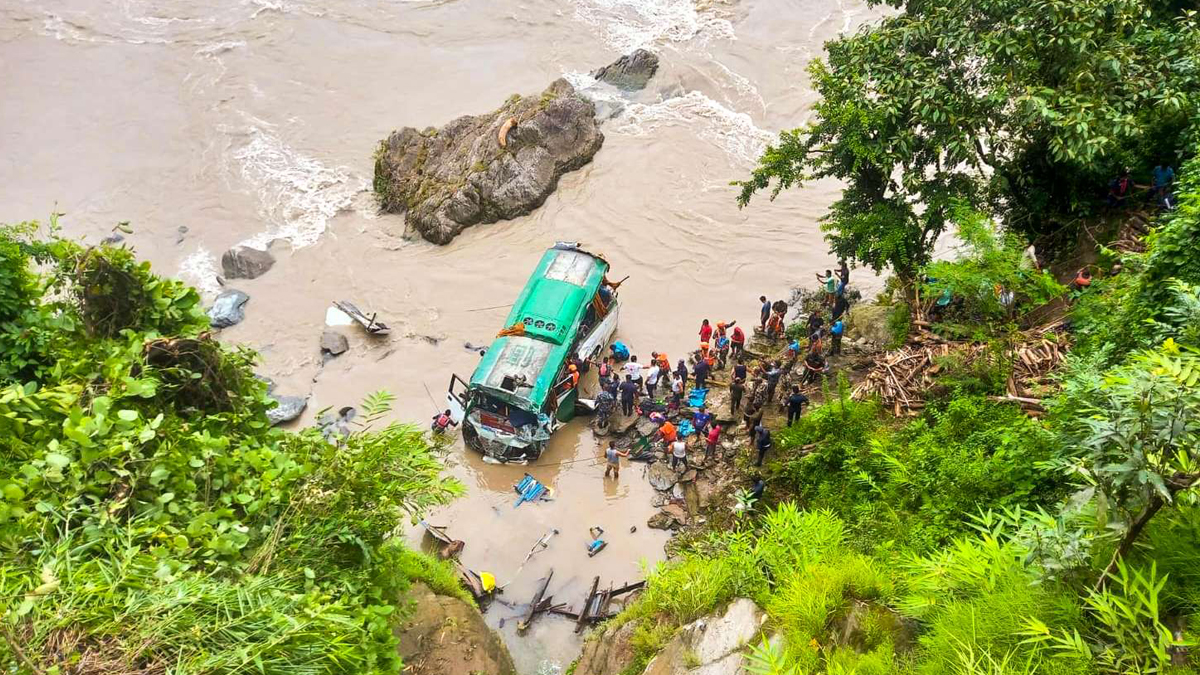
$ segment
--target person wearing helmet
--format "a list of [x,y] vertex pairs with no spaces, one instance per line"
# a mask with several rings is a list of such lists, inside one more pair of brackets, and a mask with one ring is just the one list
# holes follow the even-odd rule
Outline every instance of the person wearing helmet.
[[568,365],[569,389],[577,388],[580,378],[577,366],[573,364]]

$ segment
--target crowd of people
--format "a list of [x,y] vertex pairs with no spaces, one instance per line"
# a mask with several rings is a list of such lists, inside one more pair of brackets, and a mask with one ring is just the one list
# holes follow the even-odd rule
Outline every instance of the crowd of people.
[[[773,358],[754,355],[747,350],[747,335],[737,321],[700,322],[698,348],[673,363],[666,353],[654,351],[645,363],[622,342],[613,342],[609,352],[596,366],[601,390],[597,398],[598,406],[619,406],[623,416],[642,415],[658,424],[650,442],[663,449],[673,470],[682,471],[689,468],[702,448],[705,463],[712,458],[722,438],[732,431],[716,420],[717,415],[706,405],[707,391],[718,372],[729,391],[729,410],[725,420],[740,420],[756,454],[754,466],[761,466],[773,447],[772,433],[762,419],[769,406],[776,403],[786,410],[788,427],[797,422],[809,400],[801,388],[816,383],[830,370],[827,357],[841,354],[848,300],[849,266],[840,260],[838,270],[817,274],[822,294],[821,305],[810,313],[802,328],[803,336],[787,340],[787,303],[760,296],[759,337],[766,343],[783,346]],[[621,454],[612,443],[606,452],[609,468],[605,475],[618,475]]]

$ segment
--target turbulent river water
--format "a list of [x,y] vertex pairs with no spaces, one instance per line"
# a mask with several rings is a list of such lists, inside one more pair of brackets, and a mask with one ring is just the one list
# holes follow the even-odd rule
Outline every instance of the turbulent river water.
[[[262,353],[261,371],[279,382],[279,393],[310,395],[309,411],[350,404],[381,388],[397,394],[397,416],[426,425],[453,372],[468,376],[479,358],[464,343],[487,344],[510,304],[543,250],[557,240],[579,241],[609,257],[618,278],[628,274],[619,336],[638,353],[665,349],[674,359],[693,346],[700,318],[754,320],[759,294],[782,298],[793,283],[833,266],[816,224],[838,186],[819,182],[738,211],[729,181],[744,177],[774,133],[803,124],[814,100],[805,68],[827,40],[871,18],[863,4],[844,0],[9,0],[0,5],[0,223],[43,218],[59,210],[66,234],[98,242],[119,221],[132,221],[128,242],[160,272],[188,279],[212,297],[221,252],[238,242],[270,247],[280,261],[263,277],[236,285],[251,295],[245,322],[223,333],[223,340],[251,345]],[[369,187],[374,146],[394,128],[440,126],[456,116],[494,109],[513,93],[534,93],[563,75],[587,92],[588,72],[639,46],[659,52],[663,64],[649,86],[603,127],[607,139],[591,165],[565,176],[545,205],[527,217],[469,229],[445,248],[405,238],[402,217],[377,215]],[[429,518],[467,542],[463,561],[508,581],[536,539],[555,526],[562,532],[507,588],[507,601],[527,601],[535,580],[553,566],[555,600],[577,604],[595,574],[616,583],[641,577],[640,563],[661,560],[665,534],[645,528],[651,491],[635,464],[617,482],[601,480],[598,445],[582,421],[561,432],[536,467],[497,467],[456,446],[447,458],[469,495]],[[567,619],[541,618],[526,637],[515,634],[515,610],[496,603],[486,616],[504,635],[522,672],[551,672],[574,658],[580,643]],[[352,332],[350,352],[323,366],[317,345],[329,303],[339,298],[376,312],[395,329],[391,341],[374,343]],[[513,508],[511,485],[527,470],[557,490],[557,501]],[[611,532],[609,549],[589,559],[583,547],[591,524]]]

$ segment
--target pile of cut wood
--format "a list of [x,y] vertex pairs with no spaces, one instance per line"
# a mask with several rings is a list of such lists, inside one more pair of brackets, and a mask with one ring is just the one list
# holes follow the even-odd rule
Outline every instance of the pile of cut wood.
[[[935,383],[934,378],[942,368],[939,359],[952,355],[965,364],[970,364],[982,356],[988,347],[980,343],[947,341],[922,329],[904,347],[882,354],[864,380],[853,389],[852,396],[856,401],[876,396],[897,415],[918,415],[925,407],[925,395]],[[1006,386],[1006,396],[993,396],[993,400],[1017,402],[1029,415],[1037,416],[1044,412],[1040,399],[1033,395],[1051,384],[1050,375],[1061,363],[1068,345],[1062,333],[1062,321],[1025,332],[1025,338],[1012,353],[1013,369]]]

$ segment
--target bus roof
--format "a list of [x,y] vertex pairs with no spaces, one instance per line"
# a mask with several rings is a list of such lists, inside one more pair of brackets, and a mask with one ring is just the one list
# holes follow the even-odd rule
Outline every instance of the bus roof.
[[607,261],[567,244],[559,244],[545,253],[516,300],[503,327],[509,327],[519,323],[525,326],[525,334],[496,338],[472,375],[470,386],[488,389],[490,394],[509,403],[534,410],[541,408],[560,368],[567,357],[589,303],[597,292],[608,268]]
[[505,328],[523,322],[526,335],[560,345],[571,343],[586,305],[597,292],[609,265],[602,259],[572,247],[560,245],[546,252],[515,302],[505,324]]

